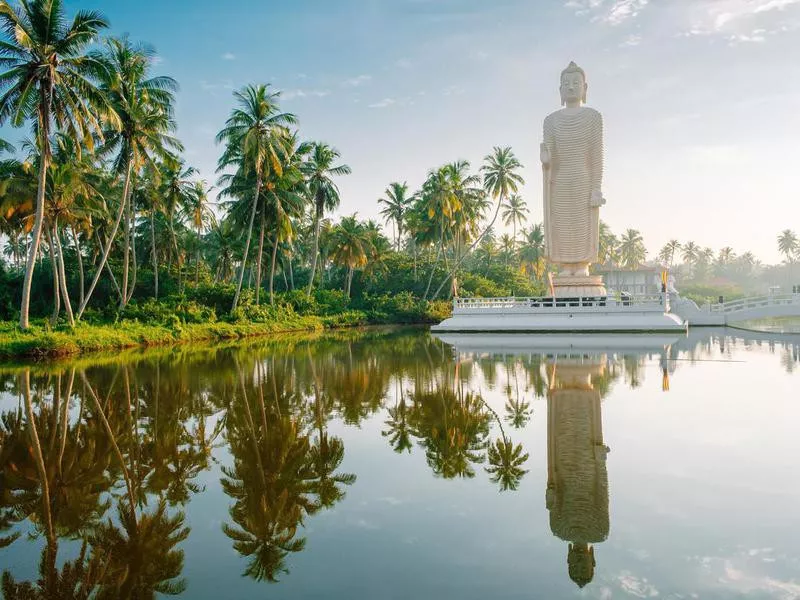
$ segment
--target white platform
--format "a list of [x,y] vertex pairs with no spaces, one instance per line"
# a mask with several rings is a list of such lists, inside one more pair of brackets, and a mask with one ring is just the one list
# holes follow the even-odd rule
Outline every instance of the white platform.
[[484,332],[546,333],[569,332],[596,333],[629,332],[687,332],[687,322],[670,312],[666,293],[652,296],[617,299],[611,297],[597,298],[509,298],[455,299],[452,317],[431,328],[433,332],[441,333],[448,332],[475,333]]

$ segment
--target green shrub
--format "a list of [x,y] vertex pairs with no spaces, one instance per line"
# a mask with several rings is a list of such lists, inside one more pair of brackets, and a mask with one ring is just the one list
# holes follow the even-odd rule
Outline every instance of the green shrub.
[[321,290],[316,290],[314,294],[315,299],[318,306],[318,315],[329,315],[341,313],[347,310],[350,305],[350,300],[344,292],[340,290],[332,290],[325,289]]
[[320,306],[315,295],[309,296],[305,290],[296,289],[285,292],[280,295],[280,301],[291,306],[295,312],[301,315],[314,315],[319,314]]

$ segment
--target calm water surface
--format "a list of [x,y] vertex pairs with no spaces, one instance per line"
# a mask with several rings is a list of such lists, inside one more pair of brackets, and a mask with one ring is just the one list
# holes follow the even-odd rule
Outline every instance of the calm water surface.
[[164,350],[25,367],[0,367],[0,565],[5,598],[84,597],[75,589],[106,598],[142,598],[175,594],[185,598],[771,598],[800,599],[800,337],[705,329],[683,337],[590,338],[449,336],[438,339],[421,330],[350,332],[317,338],[285,338],[233,347]]

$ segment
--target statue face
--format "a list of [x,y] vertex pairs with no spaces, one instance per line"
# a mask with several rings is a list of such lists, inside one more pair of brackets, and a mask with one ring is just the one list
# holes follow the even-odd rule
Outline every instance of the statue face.
[[560,89],[562,102],[566,104],[571,103],[579,103],[585,98],[587,85],[581,73],[577,72],[569,72],[562,76]]

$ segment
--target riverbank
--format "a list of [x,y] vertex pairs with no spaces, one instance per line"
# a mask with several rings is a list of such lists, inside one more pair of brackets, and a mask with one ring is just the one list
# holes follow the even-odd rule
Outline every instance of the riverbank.
[[15,322],[0,322],[0,359],[5,360],[17,358],[52,358],[94,352],[106,352],[138,347],[166,346],[192,343],[237,340],[282,333],[309,332],[374,325],[409,324],[428,324],[442,319],[442,306],[431,303],[427,310],[406,314],[367,313],[356,309],[328,315],[303,315],[284,308],[256,321],[243,318],[227,321],[187,322],[172,314],[155,322],[143,322],[137,319],[112,322],[78,323],[73,329],[66,325],[50,326],[45,319],[37,321],[26,331],[21,331]]

